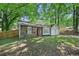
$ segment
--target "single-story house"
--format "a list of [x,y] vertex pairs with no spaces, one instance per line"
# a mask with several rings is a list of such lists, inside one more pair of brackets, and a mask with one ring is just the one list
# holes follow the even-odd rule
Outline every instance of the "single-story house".
[[37,36],[50,35],[58,35],[59,33],[59,29],[57,25],[50,25],[42,24],[41,25],[42,21],[40,22],[39,20],[36,24],[32,24],[28,22],[30,21],[23,21],[25,20],[19,22],[19,37],[24,37],[28,35],[31,36],[29,35]]
[[20,22],[19,25],[19,37],[23,37],[29,35],[39,36],[48,35],[58,35],[59,33],[59,28],[55,25],[49,25],[51,26],[47,25],[36,24],[24,23],[25,22]]

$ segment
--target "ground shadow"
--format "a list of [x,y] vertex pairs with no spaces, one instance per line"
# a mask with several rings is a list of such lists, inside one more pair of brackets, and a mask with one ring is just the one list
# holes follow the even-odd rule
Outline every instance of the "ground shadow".
[[[9,42],[3,45],[0,45],[0,55],[5,56],[53,56],[68,55],[73,55],[73,52],[76,50],[70,48],[77,46],[75,45],[79,45],[78,41],[79,43],[79,39],[71,38],[66,38],[62,36],[45,36],[43,37],[29,38],[25,39],[27,38],[23,39],[18,39],[18,42],[16,38],[13,42]],[[74,55],[79,55],[78,53]],[[5,45],[8,44],[10,45]],[[9,44],[10,43],[12,44]]]

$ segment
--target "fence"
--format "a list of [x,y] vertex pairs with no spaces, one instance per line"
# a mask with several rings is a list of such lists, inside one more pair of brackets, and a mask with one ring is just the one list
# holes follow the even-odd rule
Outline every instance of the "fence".
[[20,31],[16,30],[11,30],[13,31],[4,32],[0,32],[0,38],[4,38],[11,37],[15,37],[19,36],[18,32]]

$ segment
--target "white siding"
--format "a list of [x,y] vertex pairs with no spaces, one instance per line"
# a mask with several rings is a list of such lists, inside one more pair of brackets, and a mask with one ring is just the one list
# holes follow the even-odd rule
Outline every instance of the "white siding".
[[51,35],[59,35],[59,30],[58,26],[55,25],[51,27]]

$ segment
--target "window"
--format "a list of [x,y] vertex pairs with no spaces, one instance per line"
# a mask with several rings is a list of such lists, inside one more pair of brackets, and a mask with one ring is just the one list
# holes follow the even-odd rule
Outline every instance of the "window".
[[43,27],[43,35],[50,35],[50,28],[48,27]]
[[27,32],[27,34],[32,34],[32,27],[28,27]]

